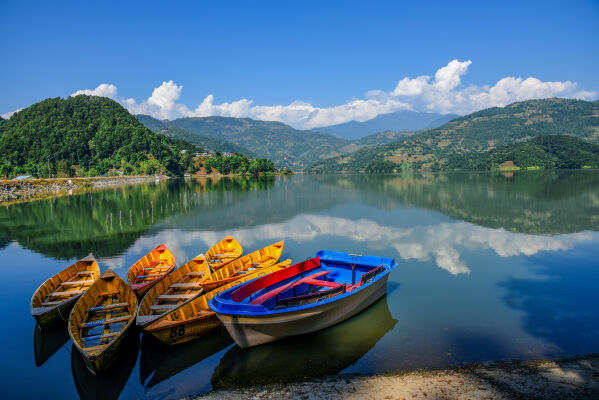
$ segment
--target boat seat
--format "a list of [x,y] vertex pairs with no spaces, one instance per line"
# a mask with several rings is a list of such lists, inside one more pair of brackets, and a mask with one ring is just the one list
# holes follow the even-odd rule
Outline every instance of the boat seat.
[[163,300],[175,300],[188,299],[196,296],[196,294],[178,294],[176,295],[162,295],[158,296],[158,299]]
[[60,283],[59,286],[74,286],[81,285],[90,284],[94,282],[93,280],[82,280],[80,281],[68,281]]
[[149,266],[154,266],[160,264],[162,264],[168,261],[167,259],[155,259],[151,261],[150,260]]
[[89,271],[85,270],[87,271],[80,271],[75,274],[76,275],[91,275],[89,274],[93,275],[94,273],[93,271]]
[[343,285],[342,283],[313,279],[309,279],[311,280],[306,280],[303,282],[312,285],[326,287],[335,288]]
[[158,266],[156,267],[152,267],[144,268],[143,271],[162,270],[167,270],[171,268],[170,266]]
[[112,333],[98,335],[94,335],[85,337],[82,338],[82,342],[85,342],[94,340],[103,339],[109,337],[117,336],[121,333],[119,332],[110,332]]
[[117,291],[112,291],[110,292],[103,292],[98,295],[101,297],[105,297],[110,296],[117,295],[120,293]]
[[308,281],[313,280],[319,277],[329,274],[332,271],[321,271],[304,278],[289,283],[278,288],[268,292],[250,302],[249,304],[256,305],[262,305],[268,300],[274,297],[288,289],[302,284]]
[[210,315],[214,312],[211,311],[202,310],[198,311],[197,311],[196,315],[199,316],[206,315]]
[[171,309],[176,307],[179,305],[172,305],[174,304],[167,305],[169,304],[165,304],[161,305],[154,305],[149,308],[152,310],[160,310]]
[[204,275],[204,273],[200,271],[191,271],[187,273],[186,276],[196,276],[203,277]]
[[113,323],[122,322],[126,321],[130,319],[131,315],[128,315],[124,316],[110,319],[106,319],[95,321],[87,322],[82,324],[81,327],[86,328],[94,327],[104,325],[108,325]]
[[42,303],[42,306],[53,306],[59,304],[60,304],[64,301],[53,301],[49,302],[46,302]]
[[137,279],[145,279],[153,277],[159,277],[164,275],[164,273],[160,274],[158,274],[144,275],[137,276],[136,280]]
[[88,312],[91,312],[108,310],[126,307],[130,304],[125,302],[126,303],[118,303],[100,306],[93,307],[88,309]]
[[181,289],[201,289],[202,287],[203,286],[199,283],[177,283],[170,285],[170,288]]
[[225,253],[223,254],[216,254],[212,256],[212,258],[216,258],[217,257],[221,258],[225,257],[229,258],[230,257],[238,257],[242,254],[236,253]]
[[84,290],[77,290],[73,291],[56,291],[48,294],[48,297],[55,297],[66,296],[77,295],[82,293],[86,291]]

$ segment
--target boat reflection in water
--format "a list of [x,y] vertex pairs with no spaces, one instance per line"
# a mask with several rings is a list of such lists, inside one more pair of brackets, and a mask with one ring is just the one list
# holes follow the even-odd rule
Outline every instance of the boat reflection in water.
[[212,376],[212,386],[216,389],[254,385],[291,382],[319,377],[338,373],[356,362],[366,353],[388,332],[398,323],[390,314],[386,295],[370,307],[354,317],[332,327],[306,335],[298,336],[254,347],[243,349],[235,345],[224,355]]
[[136,363],[139,352],[139,335],[135,334],[130,334],[125,337],[121,350],[110,367],[100,375],[96,376],[92,375],[88,369],[83,358],[78,350],[73,346],[71,352],[71,369],[76,388],[80,398],[84,400],[93,399],[117,399],[125,386]]
[[59,350],[69,339],[66,322],[49,328],[44,329],[37,323],[34,329],[34,351],[35,363],[37,367],[41,366]]
[[234,342],[223,327],[219,332],[201,339],[180,344],[176,346],[168,346],[147,334],[143,334],[141,345],[140,368],[140,382],[144,387],[148,388],[152,387],[169,378],[185,370],[222,350]]

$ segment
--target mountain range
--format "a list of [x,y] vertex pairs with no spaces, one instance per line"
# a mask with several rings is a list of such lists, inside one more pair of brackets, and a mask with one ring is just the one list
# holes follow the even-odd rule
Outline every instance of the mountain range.
[[388,144],[363,148],[351,154],[325,160],[307,169],[308,172],[318,173],[345,172],[377,172],[406,169],[424,169],[439,170],[452,169],[448,162],[451,157],[485,152],[506,144],[520,142],[537,136],[563,134],[573,136],[594,143],[599,143],[599,101],[590,101],[550,98],[551,99],[532,100],[515,103],[504,107],[494,107],[454,119],[440,127],[424,131]]
[[[280,166],[288,167],[296,171],[328,158],[350,153],[368,146],[388,143],[412,135],[414,132],[400,132],[384,129],[380,132],[352,140],[343,139],[327,133],[304,130],[298,130],[280,122],[255,120],[247,118],[219,117],[220,116],[183,118],[172,120],[159,120],[147,115],[137,115],[138,120],[151,130],[169,137],[182,139],[199,146],[218,151],[240,152],[251,156],[266,157]],[[379,122],[381,128],[393,125]]]
[[328,133],[335,136],[349,140],[353,140],[362,138],[366,136],[386,131],[404,132],[409,131],[413,132],[440,126],[460,116],[456,114],[447,114],[427,113],[405,110],[401,111],[379,115],[372,119],[363,122],[353,121],[340,124],[313,128],[312,131]]

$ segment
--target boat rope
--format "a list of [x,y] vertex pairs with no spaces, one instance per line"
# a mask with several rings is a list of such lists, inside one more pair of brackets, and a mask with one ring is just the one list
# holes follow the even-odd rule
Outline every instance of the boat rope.
[[61,312],[60,306],[57,307],[60,318],[65,322],[69,321],[68,320],[68,318],[65,319],[62,315]]

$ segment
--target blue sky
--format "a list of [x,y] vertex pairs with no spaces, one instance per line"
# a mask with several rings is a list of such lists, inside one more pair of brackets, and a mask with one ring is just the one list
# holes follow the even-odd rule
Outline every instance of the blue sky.
[[[32,2],[3,0],[0,4],[0,47],[3,55],[0,70],[0,115],[52,96],[66,97],[79,90],[114,98],[134,112],[142,112],[163,118],[197,115],[227,115],[279,120],[300,127],[310,127],[354,119],[365,120],[382,113],[403,109],[460,113],[528,98],[553,96],[596,99],[599,92],[599,1],[538,2],[534,1],[468,2],[188,2]],[[443,68],[440,78],[434,75]]]

